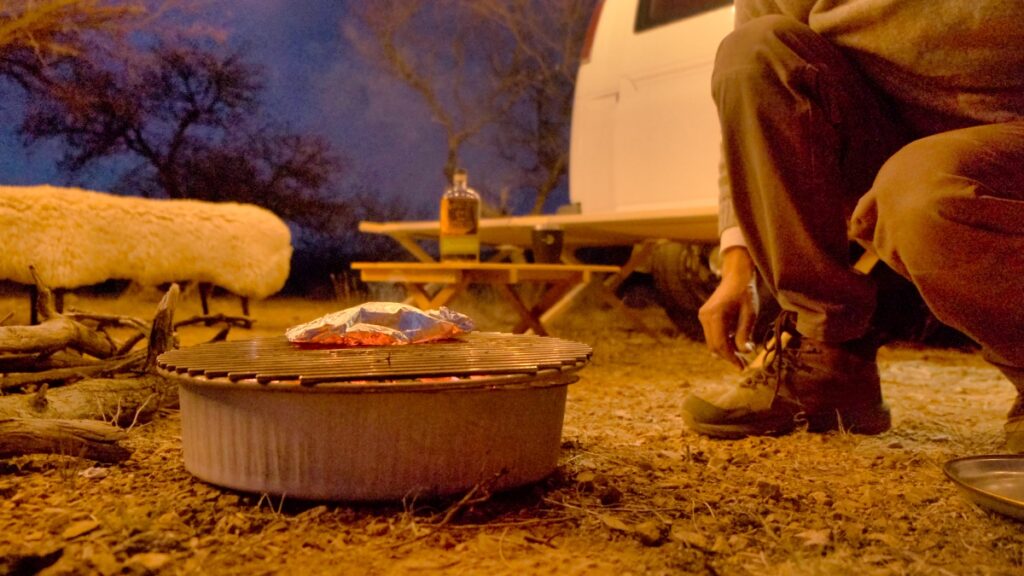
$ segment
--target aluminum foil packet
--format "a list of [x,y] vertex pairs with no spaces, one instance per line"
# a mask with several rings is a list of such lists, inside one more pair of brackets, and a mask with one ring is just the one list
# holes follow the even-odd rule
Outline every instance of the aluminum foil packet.
[[386,302],[371,302],[328,314],[309,322],[288,328],[285,333],[287,340],[297,344],[348,346],[368,346],[401,345],[448,339],[475,329],[473,321],[467,316],[443,307],[436,310],[424,311],[409,305]]

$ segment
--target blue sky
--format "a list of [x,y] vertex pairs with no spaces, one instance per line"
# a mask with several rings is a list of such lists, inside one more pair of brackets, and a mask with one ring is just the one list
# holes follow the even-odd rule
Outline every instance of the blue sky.
[[[243,47],[251,61],[264,67],[267,90],[264,101],[277,117],[288,122],[295,130],[319,133],[327,137],[348,160],[348,181],[367,184],[385,197],[409,207],[411,217],[435,217],[444,182],[441,173],[445,152],[443,131],[430,120],[424,105],[411,90],[366,62],[345,37],[342,27],[354,25],[346,16],[346,3],[338,0],[266,0],[238,2],[227,0],[210,0],[208,18],[226,28],[230,43]],[[26,149],[14,133],[21,105],[9,98],[0,105],[0,184],[67,184],[55,169],[52,145]],[[462,154],[473,185],[495,191],[514,182],[512,171],[482,146],[469,146]],[[90,173],[83,185],[102,190],[112,182],[111,168]]]

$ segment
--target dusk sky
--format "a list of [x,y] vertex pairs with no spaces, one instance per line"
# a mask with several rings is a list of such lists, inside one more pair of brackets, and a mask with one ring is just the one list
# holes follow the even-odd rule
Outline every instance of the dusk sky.
[[[338,0],[268,0],[237,2],[226,0],[210,0],[210,13],[202,19],[226,30],[229,43],[244,47],[250,62],[263,66],[267,90],[265,98],[268,109],[296,130],[320,133],[334,143],[336,151],[348,158],[347,181],[369,184],[371,188],[408,206],[411,217],[435,217],[444,182],[441,173],[445,151],[442,130],[431,122],[425,107],[411,90],[365,61],[347,37],[353,33],[355,24],[346,15],[346,3]],[[19,117],[20,104],[8,96],[0,107],[0,184],[69,184],[56,170],[52,146],[36,146],[26,150],[14,132]],[[495,191],[512,183],[512,172],[476,145],[464,149],[463,162],[470,172],[471,185]],[[88,174],[81,185],[102,190],[111,183],[111,168]]]

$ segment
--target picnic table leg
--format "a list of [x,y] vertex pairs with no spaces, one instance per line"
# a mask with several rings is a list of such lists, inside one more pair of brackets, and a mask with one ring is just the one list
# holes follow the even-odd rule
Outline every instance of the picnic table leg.
[[408,282],[404,284],[407,294],[406,303],[412,304],[421,309],[429,309],[431,297],[424,289],[421,285]]
[[527,307],[517,293],[508,284],[495,284],[497,289],[513,306],[520,315],[521,320],[513,329],[513,333],[523,333],[531,328],[536,335],[546,336],[548,333],[536,315],[535,311]]
[[567,310],[576,299],[587,287],[588,283],[561,283],[553,286],[543,293],[541,298],[536,307],[541,310],[540,320],[544,323],[548,323],[552,321]]
[[436,260],[419,245],[416,240],[407,235],[395,234],[390,236],[396,241],[419,261],[422,262],[435,262]]
[[[568,282],[559,282],[547,286],[539,299],[529,310],[529,317],[536,319],[542,326],[548,324],[555,316],[566,308],[567,302],[571,302],[577,292],[576,289],[584,285]],[[518,334],[528,329],[528,323],[523,319],[512,330]],[[553,310],[556,306],[559,310]]]
[[664,240],[645,240],[639,246],[635,246],[628,261],[623,265],[618,273],[609,275],[604,281],[604,285],[613,292],[618,289],[621,284],[641,266],[648,267],[653,254],[656,247],[667,242]]
[[431,296],[428,292],[424,285],[410,282],[406,282],[405,285],[407,292],[412,300],[414,305],[423,310],[435,309],[446,304],[459,293],[468,285],[464,282],[446,285]]

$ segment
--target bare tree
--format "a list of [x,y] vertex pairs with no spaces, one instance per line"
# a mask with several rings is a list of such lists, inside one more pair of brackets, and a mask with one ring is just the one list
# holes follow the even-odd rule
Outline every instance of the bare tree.
[[523,176],[516,188],[531,190],[534,194],[533,213],[540,213],[550,193],[565,180],[568,151],[568,131],[575,72],[580,47],[593,0],[441,0],[432,2],[405,0],[382,0],[360,4],[355,12],[370,34],[356,38],[359,47],[422,97],[433,119],[446,132],[447,152],[444,174],[449,180],[458,162],[461,147],[489,127],[497,127],[496,143],[503,155],[518,165]]
[[423,99],[433,120],[444,130],[447,148],[443,174],[449,182],[458,164],[459,152],[463,145],[494,120],[497,92],[489,77],[479,73],[486,63],[481,52],[472,48],[484,41],[484,31],[474,26],[460,0],[379,0],[358,4],[353,9],[354,13],[365,26],[370,35],[353,36],[356,45],[364,54],[382,64],[385,69],[407,85]]
[[521,187],[533,192],[532,214],[541,213],[550,194],[565,181],[568,166],[569,134],[575,79],[582,43],[594,0],[472,0],[465,4],[478,18],[493,23],[505,40],[487,43],[492,73],[503,90],[498,96],[496,141],[503,156],[517,164],[523,173]]
[[30,141],[55,140],[64,147],[59,166],[72,175],[111,157],[135,162],[116,187],[116,191],[161,197],[243,201],[262,205],[299,224],[320,227],[327,225],[329,183],[341,164],[323,138],[291,133],[266,121],[258,100],[262,89],[259,69],[247,63],[238,53],[226,53],[196,42],[180,41],[174,44],[158,44],[152,51],[115,62],[76,61],[67,64],[58,74],[51,74],[49,84],[31,99],[21,131]]
[[46,81],[46,70],[69,59],[86,57],[103,40],[117,39],[135,28],[152,13],[143,0],[115,2],[107,0],[5,0],[0,6],[0,76],[13,80],[26,89]]

